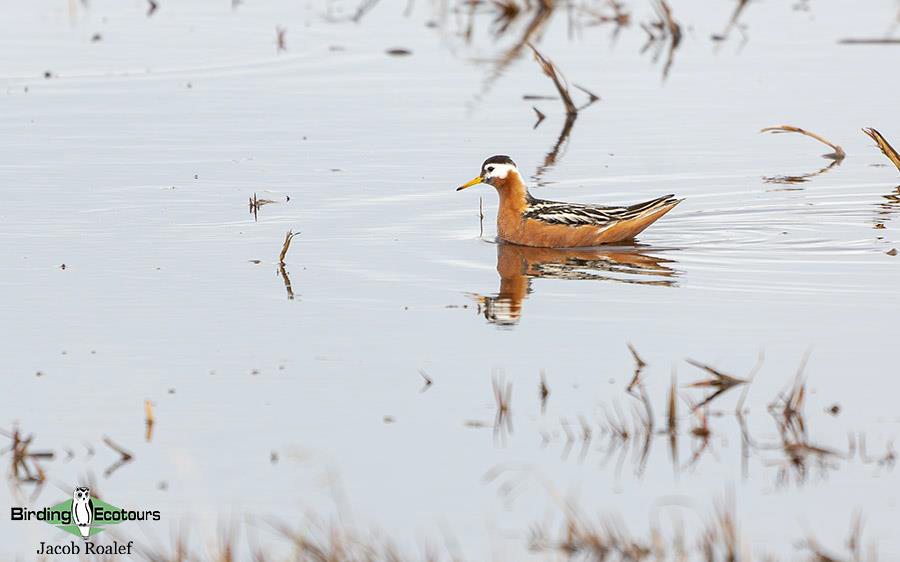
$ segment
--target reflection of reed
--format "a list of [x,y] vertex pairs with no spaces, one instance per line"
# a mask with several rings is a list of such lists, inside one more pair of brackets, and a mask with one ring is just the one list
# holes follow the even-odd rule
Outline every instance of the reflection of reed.
[[658,45],[652,58],[655,63],[665,47],[667,56],[663,66],[662,75],[664,81],[667,77],[674,61],[674,54],[680,44],[682,37],[681,26],[674,20],[670,6],[663,0],[656,0],[653,5],[659,19],[648,24],[642,22],[641,26],[647,34],[648,38],[641,50],[642,55],[653,45]]
[[790,391],[781,393],[768,408],[776,423],[781,441],[780,447],[784,457],[776,462],[779,467],[777,481],[781,484],[788,484],[792,471],[798,484],[805,482],[808,474],[809,464],[815,462],[823,472],[835,467],[832,461],[842,457],[837,451],[810,443],[808,435],[808,425],[805,418],[804,409],[806,386],[802,372],[806,362],[805,357]]
[[836,166],[840,165],[843,160],[833,160],[826,166],[818,170],[809,173],[797,175],[765,176],[763,177],[763,181],[767,183],[782,184],[788,184],[790,185],[804,183],[817,176],[826,173]]
[[[892,470],[897,460],[897,453],[891,440],[878,453],[871,455],[867,452],[865,434],[850,434],[848,451],[812,443],[810,439],[809,421],[804,411],[807,392],[802,366],[793,383],[769,404],[768,411],[775,423],[778,440],[771,442],[759,441],[751,435],[747,418],[751,411],[744,406],[749,388],[763,364],[762,352],[751,372],[741,378],[730,375],[717,368],[692,360],[686,361],[708,374],[703,380],[689,384],[685,388],[712,388],[713,392],[698,400],[678,393],[675,372],[668,387],[662,427],[658,430],[650,397],[642,381],[643,372],[649,365],[629,346],[635,361],[636,375],[623,391],[630,404],[622,407],[614,397],[611,409],[603,405],[604,417],[592,423],[576,412],[566,412],[566,416],[559,419],[558,430],[554,426],[540,430],[543,446],[553,443],[562,444],[562,460],[566,461],[574,446],[580,442],[583,449],[578,462],[584,461],[588,449],[600,452],[599,466],[604,467],[614,461],[617,477],[630,457],[635,476],[640,478],[645,472],[652,447],[656,437],[668,438],[670,462],[675,473],[700,466],[704,457],[718,457],[712,446],[724,440],[714,438],[725,435],[720,421],[725,415],[721,400],[727,390],[741,386],[745,389],[736,402],[733,415],[740,433],[741,470],[744,477],[748,477],[750,459],[755,458],[765,466],[776,467],[776,484],[785,485],[793,481],[800,485],[807,481],[812,469],[818,468],[824,474],[854,460]],[[686,439],[689,447],[689,458],[683,463],[679,461],[679,438]],[[690,422],[679,416],[678,401],[684,401],[688,406]],[[570,418],[575,417],[580,421],[580,432],[574,431]],[[836,404],[825,411],[836,416],[840,409]]]
[[281,275],[286,291],[288,300],[294,300],[295,296],[292,288],[292,284],[289,275],[283,263],[279,265],[279,274]]
[[[601,99],[593,93],[577,85],[573,86],[588,94],[590,99],[581,107],[577,107],[571,97],[568,86],[555,64],[544,56],[529,44],[534,54],[536,60],[545,74],[552,80],[558,92],[566,111],[566,119],[556,142],[547,154],[542,165],[538,167],[533,178],[538,186],[542,185],[541,178],[544,173],[555,164],[561,148],[568,138],[580,110]],[[533,128],[538,126],[545,116],[535,108],[540,118]]]
[[[540,0],[537,4],[534,14],[521,35],[512,46],[497,57],[494,66],[485,78],[481,91],[476,97],[479,101],[490,89],[495,82],[507,69],[513,62],[521,56],[523,50],[532,39],[548,22],[554,8],[553,3],[548,0]],[[472,24],[470,19],[470,24],[466,34],[467,41],[471,39]],[[505,32],[509,27],[509,22],[497,29],[501,33]],[[520,12],[516,11],[513,15],[513,19],[518,16]]]
[[900,211],[900,186],[897,186],[892,192],[881,197],[885,200],[876,204],[876,223],[875,228],[878,229],[884,228],[884,222],[888,221],[892,216]]
[[562,147],[568,139],[578,114],[568,114],[565,121],[562,129],[555,143],[550,150],[545,156],[544,162],[537,169],[532,178],[535,182],[536,186],[540,187],[544,185],[542,178],[543,174],[555,165],[557,158]]
[[[740,17],[740,16],[749,3],[749,0],[739,0],[730,18],[728,23],[722,33],[712,35],[711,38],[714,41],[725,41],[729,37],[731,30],[737,28],[743,35],[743,27],[737,23]],[[746,42],[746,35],[744,35],[744,39]]]
[[502,243],[498,245],[497,270],[500,277],[500,289],[496,296],[473,295],[478,304],[479,311],[491,323],[508,326],[518,324],[522,311],[523,301],[531,291],[531,278],[608,281],[646,285],[675,286],[677,271],[668,266],[674,261],[625,250],[614,251],[599,249],[572,250],[528,247]]

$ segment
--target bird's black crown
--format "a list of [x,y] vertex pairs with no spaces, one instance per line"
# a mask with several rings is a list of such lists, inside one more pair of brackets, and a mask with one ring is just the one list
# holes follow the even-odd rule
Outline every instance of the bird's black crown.
[[503,155],[496,155],[492,156],[485,160],[482,166],[482,170],[490,164],[509,164],[515,166],[514,162],[509,156]]

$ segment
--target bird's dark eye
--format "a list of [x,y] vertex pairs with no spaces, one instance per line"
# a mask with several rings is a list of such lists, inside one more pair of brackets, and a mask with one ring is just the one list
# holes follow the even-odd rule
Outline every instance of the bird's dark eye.
[[488,168],[487,166],[487,171],[490,172],[491,172],[495,169],[494,168],[493,166],[489,166]]

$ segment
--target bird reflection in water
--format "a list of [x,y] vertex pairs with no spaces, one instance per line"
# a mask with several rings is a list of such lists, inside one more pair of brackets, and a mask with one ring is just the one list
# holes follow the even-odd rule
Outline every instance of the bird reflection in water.
[[882,196],[883,201],[881,201],[876,205],[875,229],[881,229],[885,228],[884,223],[890,220],[896,214],[900,213],[900,186],[897,186],[891,193]]
[[639,246],[617,247],[613,249],[598,248],[582,249],[561,249],[528,247],[505,243],[497,243],[497,271],[500,277],[500,290],[495,296],[484,296],[476,293],[470,294],[478,306],[478,311],[491,323],[502,326],[512,326],[518,323],[522,314],[523,302],[532,291],[531,281],[535,278],[604,281],[623,283],[674,287],[679,272],[672,267],[676,261],[640,253],[645,249]]

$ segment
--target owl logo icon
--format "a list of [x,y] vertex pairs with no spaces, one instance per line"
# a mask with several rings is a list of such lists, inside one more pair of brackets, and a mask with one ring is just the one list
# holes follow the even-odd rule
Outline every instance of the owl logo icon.
[[72,519],[77,526],[84,540],[88,539],[90,533],[94,510],[93,503],[90,496],[90,488],[80,486],[75,488],[72,505]]

